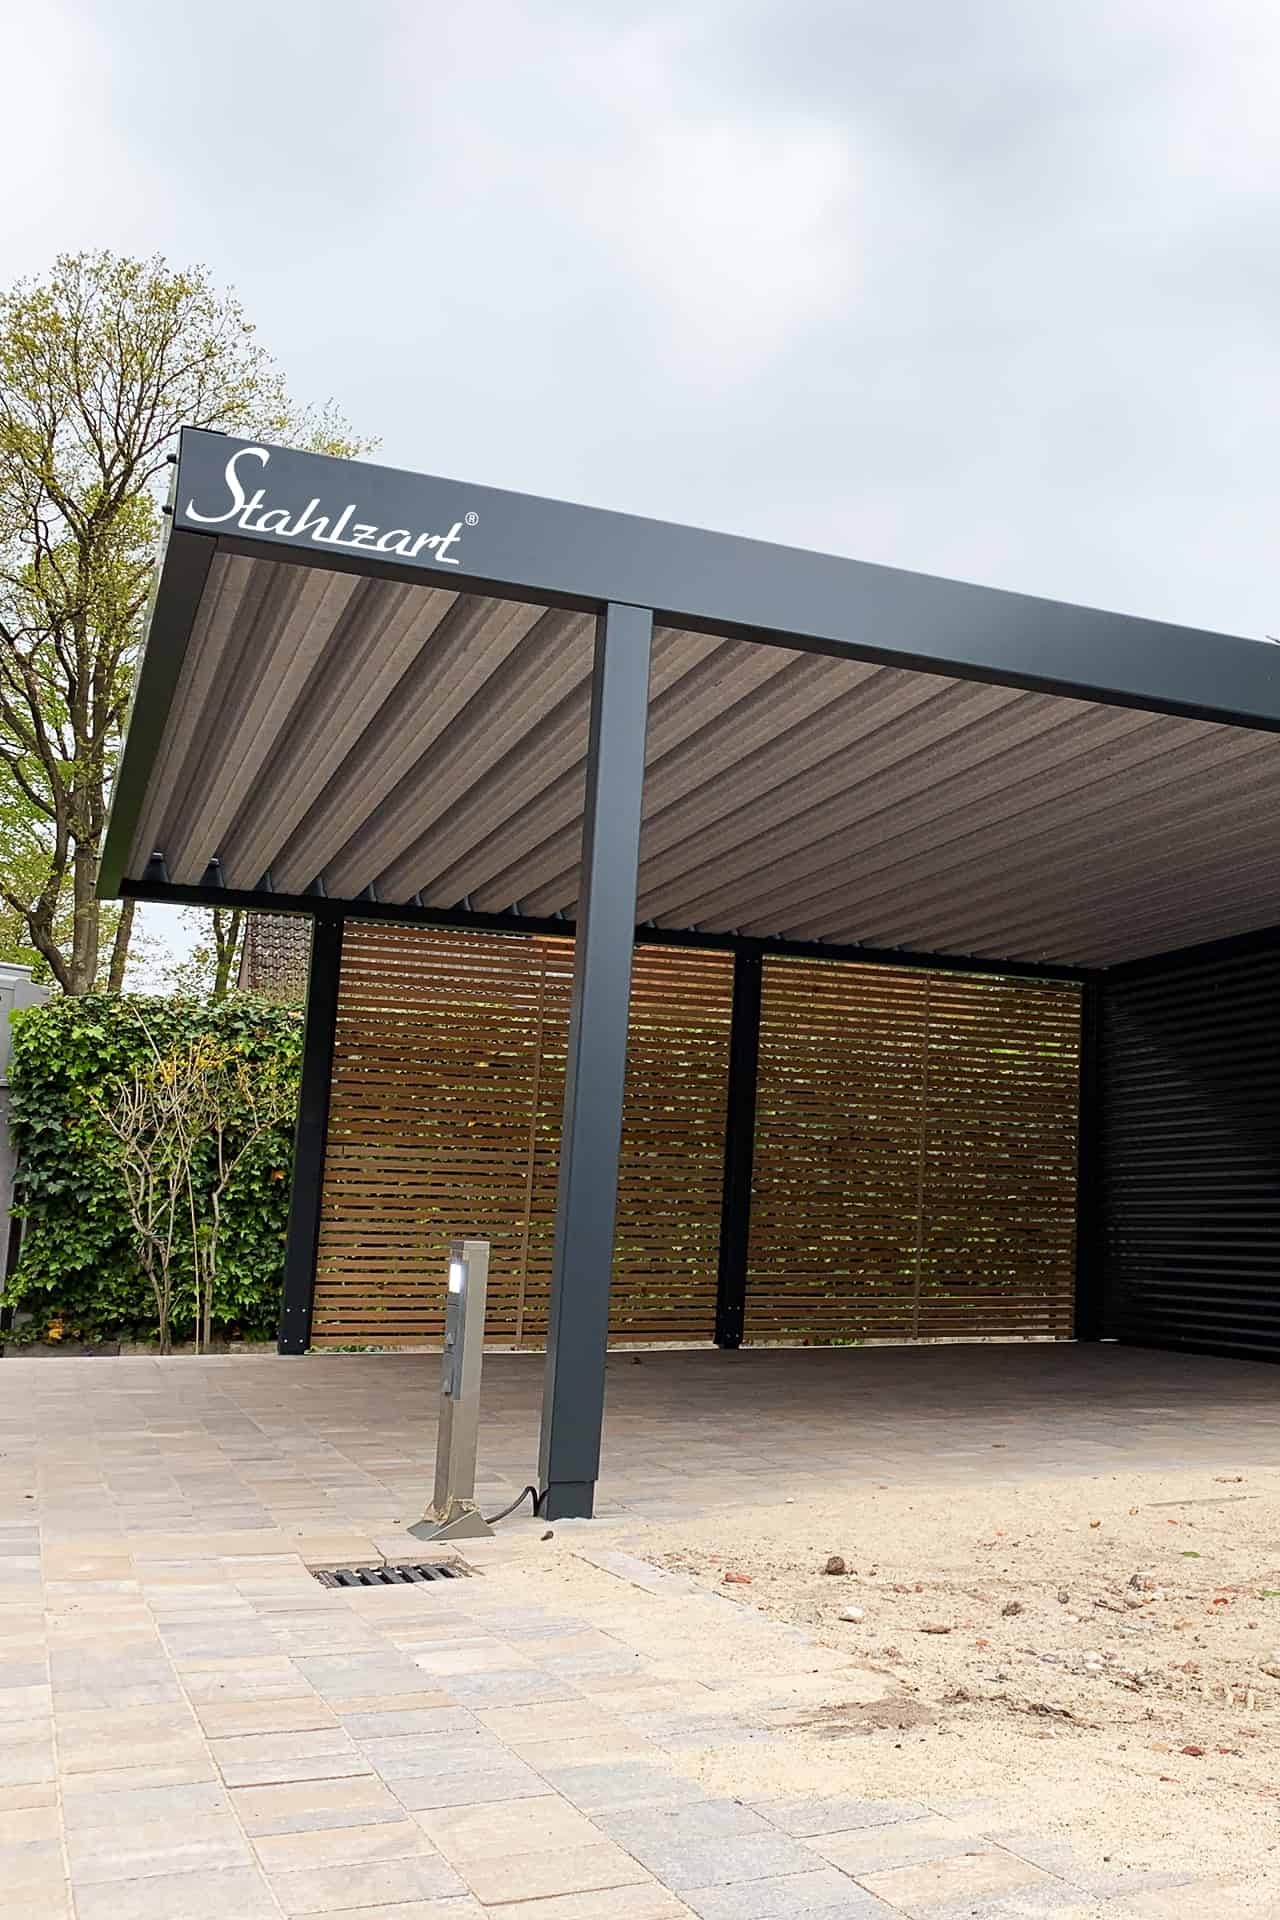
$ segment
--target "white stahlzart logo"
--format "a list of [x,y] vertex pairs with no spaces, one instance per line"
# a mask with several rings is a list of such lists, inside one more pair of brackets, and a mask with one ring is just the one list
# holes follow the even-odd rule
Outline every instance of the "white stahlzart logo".
[[[301,512],[265,505],[266,493],[260,486],[249,496],[238,472],[241,461],[252,460],[268,465],[271,452],[262,446],[241,447],[227,462],[224,472],[230,503],[221,513],[201,513],[191,499],[184,518],[203,525],[234,523],[245,533],[270,533],[329,546],[370,550],[413,558],[425,557],[440,564],[459,565],[459,558],[448,551],[462,538],[463,520],[456,521],[446,533],[418,533],[400,527],[381,532],[377,525],[355,521],[358,504],[349,502],[336,517],[318,512],[320,500],[314,497]],[[470,512],[464,517],[468,526],[476,524],[478,516]]]

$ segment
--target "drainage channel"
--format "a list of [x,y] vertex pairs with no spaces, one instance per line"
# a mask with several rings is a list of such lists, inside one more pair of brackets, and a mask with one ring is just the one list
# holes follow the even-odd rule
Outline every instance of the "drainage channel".
[[459,1561],[442,1563],[400,1564],[395,1565],[381,1564],[368,1566],[310,1569],[315,1579],[323,1586],[330,1588],[393,1586],[404,1584],[423,1584],[466,1577],[472,1570]]

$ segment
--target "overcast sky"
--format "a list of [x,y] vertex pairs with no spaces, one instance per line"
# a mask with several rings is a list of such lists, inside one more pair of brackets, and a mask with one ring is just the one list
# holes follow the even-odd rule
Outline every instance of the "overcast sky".
[[40,272],[58,249],[103,245],[204,263],[239,292],[300,398],[332,397],[389,462],[1242,633],[1280,632],[1275,556],[1280,409],[1280,11],[1271,0],[685,0],[673,7],[620,0],[384,0],[177,7],[167,0],[47,0],[7,12],[0,258],[5,276]]
[[391,462],[1242,632],[1280,631],[1280,587],[1273,564],[1280,419],[1280,8],[1265,0],[781,0],[758,4],[420,0],[185,7],[140,0],[45,0],[8,14],[2,261],[5,274],[41,271],[57,248],[99,245],[200,260],[238,289],[301,397],[332,395]]

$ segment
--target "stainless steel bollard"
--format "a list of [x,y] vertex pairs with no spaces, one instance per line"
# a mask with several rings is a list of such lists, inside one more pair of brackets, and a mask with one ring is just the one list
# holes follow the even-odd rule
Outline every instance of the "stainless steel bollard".
[[487,1240],[465,1239],[451,1242],[433,1503],[423,1521],[409,1531],[423,1539],[464,1539],[490,1536],[493,1530],[475,1506],[475,1484],[481,1376],[490,1245]]

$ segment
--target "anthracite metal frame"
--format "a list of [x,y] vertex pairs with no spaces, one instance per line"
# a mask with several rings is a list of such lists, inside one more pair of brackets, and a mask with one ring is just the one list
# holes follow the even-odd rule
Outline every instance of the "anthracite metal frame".
[[[474,911],[463,906],[441,909],[357,899],[224,888],[215,878],[195,887],[170,883],[159,871],[140,881],[124,879],[119,890],[124,897],[183,906],[239,907],[252,912],[299,915],[314,919],[341,918],[514,934],[574,937],[576,924],[572,919]],[[680,946],[764,957],[771,954],[873,965],[1079,983],[1098,976],[1088,968],[1001,958],[792,940],[666,927],[648,923],[633,928],[636,944]]]
[[[597,612],[617,602],[651,609],[660,623],[910,669],[1280,732],[1280,651],[1242,639],[667,523],[186,429],[181,436],[169,541],[157,587],[103,854],[99,890],[109,898],[119,893],[149,774],[175,692],[205,576],[215,551],[514,598]],[[231,498],[225,472],[238,459],[249,487],[262,487],[278,518],[319,502],[330,514],[351,502],[357,523],[382,529],[459,527],[455,567],[423,554],[413,561],[256,527],[249,538],[232,517],[216,518]]]
[[305,1354],[310,1344],[325,1157],[329,1118],[344,925],[340,918],[326,917],[316,920],[312,933],[302,1067],[297,1118],[278,1347],[282,1354]]
[[722,1211],[714,1339],[721,1349],[736,1350],[744,1338],[751,1211],[763,967],[761,955],[743,950],[735,955],[728,1076]]
[[540,1442],[541,1511],[549,1518],[591,1517],[599,1466],[629,1018],[635,906],[637,889],[652,615],[631,606],[610,606],[598,620],[595,638],[577,940],[575,946]]
[[1078,1341],[1100,1341],[1104,1334],[1104,1246],[1099,1088],[1101,999],[1102,987],[1095,981],[1082,986],[1079,1047],[1080,1059],[1077,1122],[1077,1159],[1074,1336]]
[[[100,893],[310,915],[315,939],[281,1339],[282,1351],[302,1351],[308,1338],[342,920],[351,917],[529,933],[574,933],[572,923],[354,901],[275,894],[268,876],[253,890],[172,884],[157,864],[142,879],[125,871],[213,557],[221,552],[595,612],[602,622],[593,687],[589,792],[547,1374],[541,1453],[552,1513],[589,1513],[598,1457],[632,940],[722,948],[735,953],[735,1026],[716,1336],[727,1347],[741,1338],[750,1180],[749,1108],[753,1087],[752,998],[768,953],[1080,982],[1084,989],[1077,1322],[1080,1338],[1099,1337],[1103,1264],[1098,1205],[1100,976],[1087,969],[703,934],[699,929],[633,928],[649,641],[654,620],[715,635],[1280,733],[1280,652],[1254,642],[583,507],[186,430],[178,459],[170,537],[156,591],[101,863]],[[378,530],[435,530],[437,539],[413,556],[376,549]],[[265,528],[232,490],[233,471],[262,493],[274,524]],[[308,506],[350,530],[346,545],[302,531]],[[1116,982],[1189,957],[1111,970]]]

